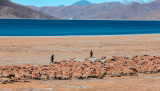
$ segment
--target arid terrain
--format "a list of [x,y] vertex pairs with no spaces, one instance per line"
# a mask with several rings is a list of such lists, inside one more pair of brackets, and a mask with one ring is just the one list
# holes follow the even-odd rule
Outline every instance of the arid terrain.
[[125,56],[144,55],[146,54],[154,56],[155,55],[160,55],[160,35],[134,35],[118,36],[114,35],[116,36],[105,36],[93,37],[95,36],[89,37],[1,37],[0,40],[0,60],[1,64],[0,65],[13,64],[19,64],[28,63],[36,65],[41,64],[46,64],[50,63],[50,58],[53,53],[55,56],[55,61],[59,61],[62,59],[70,60],[68,59],[75,57],[77,61],[78,60],[83,61],[83,59],[90,56],[90,50],[93,50],[93,56],[96,57],[107,56],[105,57],[118,56]]
[[[32,64],[36,66],[40,64],[42,65],[50,63],[50,57],[53,53],[55,56],[55,61],[59,61],[63,59],[69,60],[74,57],[78,61],[84,61],[84,58],[89,57],[90,50],[94,52],[93,56],[98,58],[102,56],[110,57],[115,56],[127,56],[129,57],[137,55],[150,55],[154,56],[156,55],[160,55],[160,35],[123,35],[119,36],[115,35],[116,36],[89,36],[81,37],[83,36],[71,37],[0,37],[0,66],[7,65],[11,65]],[[159,91],[160,87],[160,73],[146,74],[138,73],[138,76],[130,76],[114,77],[110,77],[106,76],[102,79],[90,78],[91,79],[77,80],[74,79],[70,80],[49,80],[45,81],[35,80],[29,80],[29,82],[21,82],[4,84],[0,84],[0,90],[6,90],[10,91],[11,90],[15,91],[20,90],[18,91],[27,90],[43,90],[48,91],[52,90],[59,91],[72,91],[76,90],[83,91],[101,91],[99,90],[108,91],[144,91]]]

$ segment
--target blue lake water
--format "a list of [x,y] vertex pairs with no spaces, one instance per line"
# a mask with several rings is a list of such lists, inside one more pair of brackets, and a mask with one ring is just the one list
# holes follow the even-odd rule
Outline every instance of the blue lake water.
[[43,20],[25,19],[0,19],[0,36],[77,36],[81,35],[85,36],[90,35],[117,35],[136,34],[159,34],[160,32],[160,21],[123,21],[105,20]]

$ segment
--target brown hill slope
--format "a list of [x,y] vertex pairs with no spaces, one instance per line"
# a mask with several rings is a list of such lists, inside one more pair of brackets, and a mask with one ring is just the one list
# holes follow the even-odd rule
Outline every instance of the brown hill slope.
[[160,0],[155,0],[155,1],[148,3],[147,3],[143,5],[147,7],[152,10],[149,11],[151,12],[148,12],[140,16],[135,17],[134,19],[139,20],[160,20]]
[[145,6],[151,9],[156,10],[160,9],[160,0],[157,0],[153,1],[149,3],[144,4],[144,6]]
[[138,20],[160,20],[160,8],[159,10],[155,10],[147,13],[141,16],[136,17],[133,19]]
[[90,18],[93,19],[114,19],[118,20],[125,19],[131,19],[138,16],[142,15],[150,11],[151,11],[151,9],[141,4],[135,2],[129,5],[127,5],[121,8],[108,12],[106,12],[102,14],[92,17]]
[[0,0],[0,18],[28,18],[43,19],[58,19],[54,17],[46,14],[44,13],[42,13],[38,11],[32,9],[18,4],[12,3],[11,1],[7,0]]

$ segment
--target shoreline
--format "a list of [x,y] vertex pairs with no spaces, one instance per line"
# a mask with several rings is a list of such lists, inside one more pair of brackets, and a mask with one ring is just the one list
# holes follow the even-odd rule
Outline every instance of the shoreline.
[[76,37],[123,37],[128,36],[126,37],[140,36],[156,36],[160,35],[160,34],[127,34],[125,35],[76,35],[78,36],[75,35],[71,36],[73,35],[67,36],[68,35],[64,36],[0,36],[0,38],[35,38],[33,37],[42,38],[63,38]]
[[157,20],[152,19],[154,20],[147,19],[149,20],[145,19],[147,20],[143,19],[139,20],[137,19],[133,20],[135,19],[127,19],[129,20],[125,19],[118,19],[120,20],[108,19],[109,20],[101,19],[102,20],[98,19],[82,19],[78,20],[78,19],[73,20],[67,19],[58,19],[60,18],[54,19],[46,19],[32,18],[0,18],[0,20],[52,20],[65,21],[63,20],[72,21],[160,21],[160,20],[155,19]]

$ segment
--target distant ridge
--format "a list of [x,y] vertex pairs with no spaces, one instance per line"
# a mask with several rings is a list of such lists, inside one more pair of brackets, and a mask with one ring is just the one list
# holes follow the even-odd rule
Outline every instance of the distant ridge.
[[71,6],[83,5],[87,5],[92,4],[91,2],[84,0],[80,0],[82,1],[78,1],[72,4]]
[[56,6],[59,7],[64,7],[66,5],[61,4],[63,5]]
[[18,18],[33,19],[57,19],[57,18],[50,15],[48,15],[44,13],[42,13],[38,11],[32,9],[18,4],[16,4],[8,0],[0,0],[0,18],[8,18],[6,19],[11,18],[17,19]]

